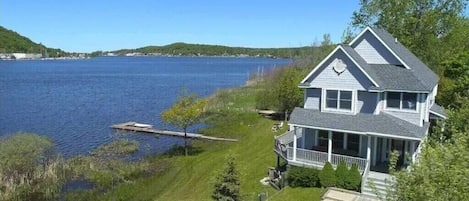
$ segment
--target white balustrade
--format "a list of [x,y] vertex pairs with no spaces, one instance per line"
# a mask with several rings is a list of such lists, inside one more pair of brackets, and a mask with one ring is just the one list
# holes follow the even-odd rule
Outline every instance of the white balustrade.
[[[328,158],[328,154],[327,152],[323,152],[317,151],[298,148],[297,147],[296,160],[298,161],[306,163],[316,164],[316,165],[320,164],[324,164],[326,163]],[[331,159],[331,163],[333,166],[337,166],[341,161],[344,161],[347,165],[350,168],[353,164],[357,164],[358,168],[361,173],[366,170],[367,163],[366,159],[362,158],[343,155],[336,154],[332,154]],[[292,159],[293,147],[288,146],[287,149],[287,159],[291,160]]]

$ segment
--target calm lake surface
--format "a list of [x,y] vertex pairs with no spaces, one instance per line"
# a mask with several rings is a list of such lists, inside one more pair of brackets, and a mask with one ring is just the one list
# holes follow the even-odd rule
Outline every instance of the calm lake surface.
[[[172,129],[163,123],[160,118],[160,113],[174,103],[181,89],[185,88],[202,96],[208,96],[218,89],[241,86],[245,84],[250,73],[257,73],[259,68],[264,68],[264,71],[290,63],[290,60],[282,59],[250,58],[183,57],[101,57],[85,60],[23,61],[0,61],[0,137],[21,131],[35,133],[48,136],[54,141],[61,153],[68,157],[79,154],[85,154],[89,151],[115,138],[116,131],[109,129],[109,125],[130,121],[153,124],[155,128]],[[184,143],[181,138],[162,136],[158,137],[142,134],[128,134],[127,137],[140,140],[140,154],[145,153],[164,152],[174,145]]]

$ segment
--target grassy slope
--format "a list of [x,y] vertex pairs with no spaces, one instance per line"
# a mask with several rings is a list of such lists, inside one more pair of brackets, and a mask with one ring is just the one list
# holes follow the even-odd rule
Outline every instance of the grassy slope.
[[234,90],[231,94],[237,94],[236,99],[228,97],[232,111],[222,115],[212,115],[212,123],[210,128],[202,131],[210,135],[233,137],[241,140],[237,143],[196,141],[193,146],[203,149],[203,152],[189,157],[175,156],[170,159],[172,168],[161,174],[119,187],[115,193],[120,200],[209,200],[212,192],[215,175],[224,168],[226,155],[233,154],[237,159],[237,166],[241,174],[241,192],[244,200],[257,200],[257,195],[263,191],[267,191],[271,200],[319,200],[322,193],[322,189],[310,188],[306,189],[300,188],[286,188],[281,191],[277,191],[270,187],[261,185],[259,180],[266,176],[267,168],[276,165],[276,156],[273,151],[273,136],[281,133],[273,133],[270,129],[274,122],[259,116],[253,112],[232,112],[242,110],[241,106],[252,105],[253,97],[252,93],[246,93],[247,88]]

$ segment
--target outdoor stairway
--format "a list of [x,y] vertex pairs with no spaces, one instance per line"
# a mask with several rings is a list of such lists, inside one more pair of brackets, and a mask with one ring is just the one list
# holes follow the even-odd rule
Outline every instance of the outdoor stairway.
[[[377,172],[370,171],[366,180],[366,184],[365,184],[363,189],[362,190],[362,195],[372,198],[377,198],[378,196],[376,193],[377,190],[379,197],[384,198],[386,194],[386,189],[390,186],[390,182],[392,182],[390,174],[386,174]],[[370,182],[374,184],[375,188],[371,188]]]

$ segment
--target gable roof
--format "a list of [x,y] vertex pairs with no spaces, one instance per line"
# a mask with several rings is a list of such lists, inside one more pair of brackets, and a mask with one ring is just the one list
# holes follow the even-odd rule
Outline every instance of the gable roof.
[[[367,27],[348,45],[339,45],[301,81],[299,87],[309,87],[308,79],[336,52],[342,50],[375,86],[370,87],[368,90],[384,91],[384,90],[393,91],[431,92],[438,83],[439,77],[410,51],[406,48],[389,33],[385,29]],[[359,38],[367,32],[369,32],[381,42],[386,48],[393,55],[403,64],[403,67],[401,66],[389,64],[368,64],[358,53],[352,46],[357,42]]]
[[362,134],[366,134],[388,136],[399,138],[419,140],[423,138],[426,134],[429,125],[428,121],[424,123],[423,127],[413,124],[385,113],[381,113],[378,115],[363,113],[359,113],[355,115],[347,115],[335,113],[325,113],[318,110],[299,108],[295,108],[291,114],[289,124],[292,125],[299,125],[319,129],[335,130],[341,132],[353,132]]
[[351,47],[357,39],[362,35],[368,31],[374,35],[392,54],[396,56],[397,59],[401,61],[404,66],[405,67],[410,70],[410,72],[417,80],[420,84],[420,86],[423,86],[426,91],[430,91],[438,84],[439,78],[432,70],[419,59],[410,51],[388,32],[382,28],[374,27],[368,27],[350,43]]
[[306,82],[327,60],[338,51],[341,50],[360,70],[376,87],[379,87],[379,84],[374,80],[372,75],[369,75],[369,73],[363,69],[363,66],[367,65],[366,61],[361,57],[352,49],[354,51],[350,51],[351,47],[346,45],[338,45],[332,52],[315,67],[305,78],[301,81],[299,86],[310,86]]

